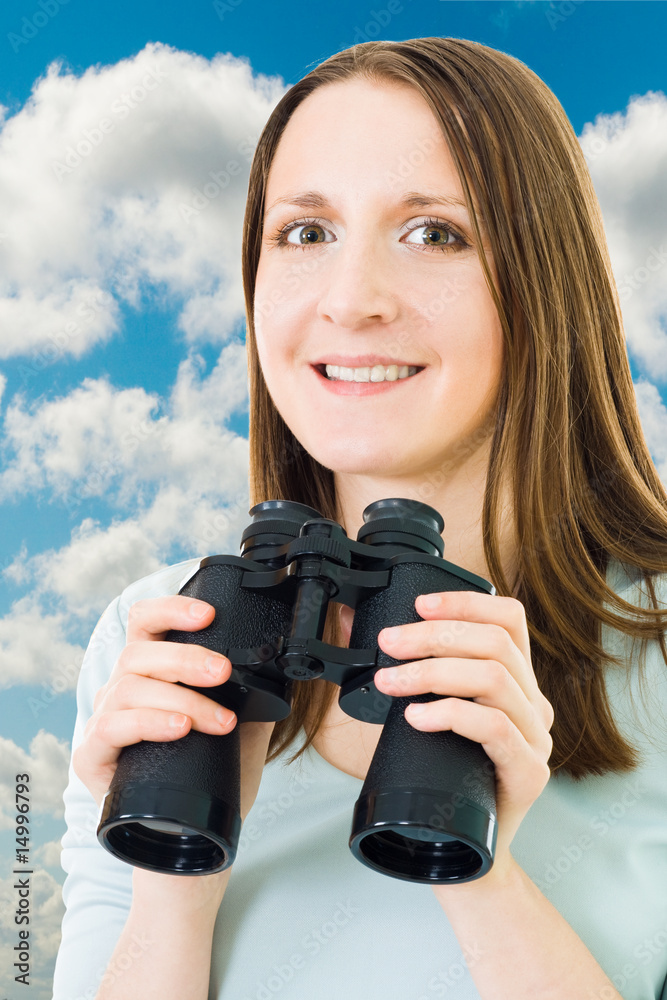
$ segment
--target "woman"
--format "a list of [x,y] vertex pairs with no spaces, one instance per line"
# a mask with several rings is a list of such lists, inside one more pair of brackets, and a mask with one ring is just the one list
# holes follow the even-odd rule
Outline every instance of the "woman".
[[[105,854],[95,841],[93,800],[99,805],[113,775],[120,747],[145,739],[168,742],[193,728],[223,735],[235,725],[234,714],[173,681],[212,686],[229,678],[229,661],[200,647],[165,643],[167,629],[197,630],[212,622],[213,608],[176,594],[195,563],[170,568],[130,587],[102,618],[82,672],[63,864],[70,871],[55,997],[201,997],[340,996],[531,998],[667,998],[665,876],[665,668],[664,625],[667,501],[641,433],[599,209],[576,137],[553,93],[520,61],[480,45],[456,38],[364,43],[333,56],[288,91],[269,118],[251,168],[243,251],[251,393],[251,501],[282,497],[312,505],[355,537],[367,503],[394,495],[424,500],[444,514],[447,559],[494,582],[498,595],[445,594],[415,602],[421,621],[378,636],[379,646],[404,664],[375,678],[379,689],[395,696],[430,692],[444,696],[405,718],[419,730],[455,732],[481,743],[497,768],[498,834],[495,863],[488,875],[467,884],[427,887],[383,877],[360,866],[348,852],[344,829],[379,736],[379,727],[348,718],[338,707],[335,687],[322,680],[300,684],[289,719],[241,726],[243,840],[233,869],[212,877],[186,878],[133,870]],[[624,714],[643,679],[654,695],[643,716]],[[329,641],[348,641],[352,611],[327,621]]]

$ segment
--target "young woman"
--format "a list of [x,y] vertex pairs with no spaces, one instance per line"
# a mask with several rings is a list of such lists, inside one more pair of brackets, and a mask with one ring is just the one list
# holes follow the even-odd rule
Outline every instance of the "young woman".
[[[196,562],[171,567],[128,588],[99,623],[82,670],[63,856],[67,910],[56,974],[55,999],[96,996],[99,1000],[299,997],[480,998],[484,1000],[667,1000],[667,747],[667,653],[663,639],[667,560],[667,502],[640,428],[600,212],[577,140],[555,95],[524,65],[506,54],[457,38],[364,43],[331,57],[288,91],[265,125],[252,165],[244,230],[243,260],[251,395],[251,501],[283,497],[311,505],[356,537],[366,505],[385,496],[421,499],[443,513],[447,559],[494,582],[498,596],[468,592],[417,598],[418,623],[379,633],[379,646],[404,664],[375,677],[385,694],[443,696],[405,717],[417,730],[453,731],[480,743],[496,766],[498,829],[495,863],[487,875],[470,883],[431,887],[382,876],[357,863],[347,848],[351,810],[379,738],[380,727],[351,719],[338,707],[336,686],[320,680],[298,684],[291,716],[278,723],[241,726],[243,832],[237,861],[223,874],[188,879],[130,868],[104,852],[94,839],[98,810],[122,747],[141,740],[170,741],[192,729],[224,735],[237,723],[234,714],[175,681],[201,686],[225,683],[230,662],[200,646],[166,643],[168,629],[197,630],[213,621],[213,608],[177,594]],[[328,616],[326,639],[343,644],[349,639],[352,611]]]

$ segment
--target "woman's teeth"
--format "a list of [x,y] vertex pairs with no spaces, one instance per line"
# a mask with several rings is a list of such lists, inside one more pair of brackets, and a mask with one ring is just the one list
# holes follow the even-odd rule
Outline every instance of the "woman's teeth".
[[392,365],[386,366],[378,364],[372,367],[351,368],[335,365],[325,365],[326,376],[332,380],[341,380],[351,382],[373,382],[394,381],[398,379],[404,379],[417,373],[418,367],[403,365],[404,366]]

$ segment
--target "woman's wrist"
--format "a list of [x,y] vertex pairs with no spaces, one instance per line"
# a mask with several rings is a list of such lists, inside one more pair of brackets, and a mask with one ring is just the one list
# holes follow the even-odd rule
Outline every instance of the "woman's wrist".
[[231,872],[231,868],[217,874],[192,876],[170,875],[153,872],[140,868],[135,868],[133,875],[133,907],[137,910],[150,910],[152,914],[159,913],[163,907],[172,921],[182,916],[192,919],[194,917],[210,918],[214,921],[223,898]]

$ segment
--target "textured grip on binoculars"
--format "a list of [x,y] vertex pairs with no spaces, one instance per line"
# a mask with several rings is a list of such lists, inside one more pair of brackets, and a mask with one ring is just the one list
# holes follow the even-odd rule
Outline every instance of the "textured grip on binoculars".
[[[496,815],[494,765],[480,744],[451,731],[423,732],[414,728],[403,716],[409,703],[433,701],[444,696],[429,693],[391,699],[390,708],[355,809],[349,846],[361,862],[394,877],[432,883],[466,881],[484,874],[492,864]],[[378,633],[385,627],[421,621],[413,603],[419,594],[473,589],[473,585],[442,568],[423,564],[400,563],[393,568],[392,587],[375,594],[357,608],[349,645],[354,648],[376,646]],[[378,649],[378,666],[388,666],[403,663]]]
[[240,786],[233,776],[240,773],[238,729],[237,727],[225,736],[216,736],[192,730],[180,739],[167,742],[155,742],[145,741],[125,748],[121,754],[110,788],[114,790],[127,784],[139,782],[152,782],[173,785],[220,799],[238,812],[240,807]]
[[[138,866],[167,873],[202,874],[225,870],[234,862],[241,828],[240,805],[240,739],[238,723],[229,734],[217,736],[192,730],[179,740],[164,742],[144,741],[122,749],[114,777],[104,802],[98,835],[113,855]],[[244,569],[234,564],[214,564],[201,567],[179,592],[214,605],[217,616],[208,628],[190,632],[172,630],[166,636],[167,641],[199,644],[219,652],[232,647],[249,648],[263,646],[269,637],[281,635],[289,627],[291,608],[269,596],[240,587]],[[225,683],[213,688],[193,688],[224,705]]]

